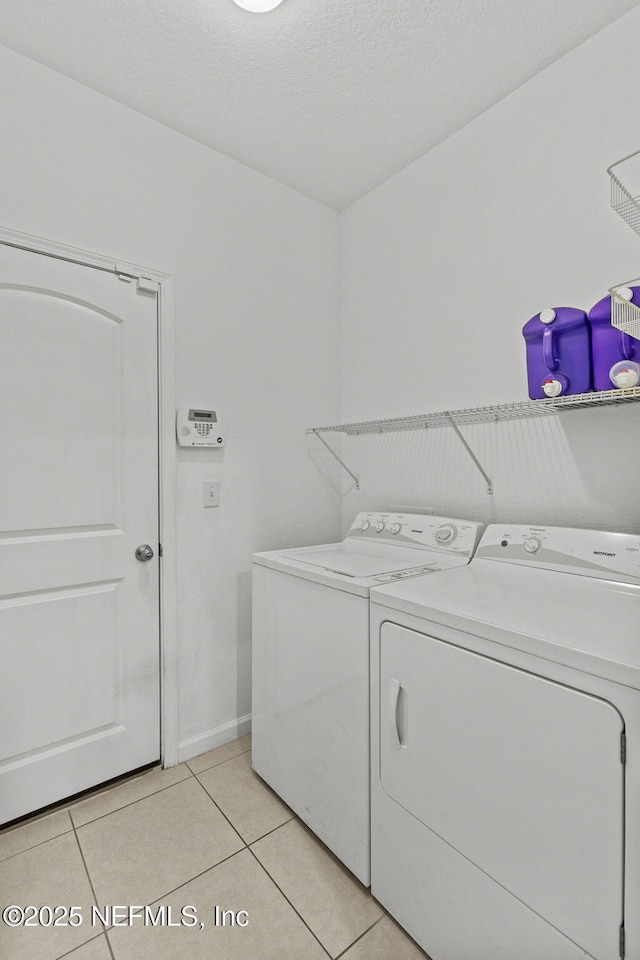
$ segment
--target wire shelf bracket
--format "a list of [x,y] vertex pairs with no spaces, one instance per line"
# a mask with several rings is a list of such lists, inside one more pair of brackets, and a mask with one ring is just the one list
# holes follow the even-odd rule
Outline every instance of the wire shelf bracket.
[[477,468],[484,478],[487,484],[487,495],[493,495],[493,485],[491,480],[485,471],[465,438],[452,417],[449,417],[449,422],[456,435],[475,464]]
[[342,467],[354,480],[356,489],[360,490],[360,483],[359,479],[324,438],[321,434],[322,428],[311,428],[307,432],[315,435],[324,445]]

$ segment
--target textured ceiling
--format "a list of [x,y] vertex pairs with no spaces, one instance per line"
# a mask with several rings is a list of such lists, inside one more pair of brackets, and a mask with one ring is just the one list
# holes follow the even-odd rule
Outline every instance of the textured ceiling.
[[0,0],[0,42],[336,209],[345,207],[468,122],[550,63],[638,4],[636,0],[355,0],[286,0],[270,14],[251,14],[224,0]]

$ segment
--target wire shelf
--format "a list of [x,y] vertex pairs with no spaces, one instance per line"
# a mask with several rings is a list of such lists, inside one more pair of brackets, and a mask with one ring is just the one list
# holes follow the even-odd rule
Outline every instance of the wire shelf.
[[563,397],[516,402],[482,407],[440,411],[433,413],[312,428],[307,429],[306,433],[311,434],[330,432],[358,435],[425,429],[435,427],[450,427],[452,423],[459,425],[521,419],[533,417],[554,415],[563,410],[621,404],[640,400],[640,386],[631,388],[579,394]]
[[611,322],[613,326],[623,331],[633,338],[640,340],[640,307],[630,301],[628,295],[631,285],[637,286],[640,281],[636,280],[610,289],[611,297]]
[[611,165],[608,170],[611,182],[611,206],[631,228],[640,237],[640,196],[638,192],[640,180],[640,150]]

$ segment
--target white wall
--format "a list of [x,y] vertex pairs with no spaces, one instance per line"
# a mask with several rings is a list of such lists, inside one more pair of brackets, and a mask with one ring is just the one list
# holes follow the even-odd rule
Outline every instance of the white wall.
[[[609,207],[608,165],[639,148],[637,54],[640,37],[640,9],[635,10],[534,78],[456,134],[348,209],[341,217],[343,339],[342,422],[396,416],[527,399],[523,324],[545,306],[577,306],[588,310],[612,285],[640,275],[640,241]],[[346,523],[358,509],[403,504],[432,505],[436,512],[508,522],[544,522],[640,531],[638,497],[640,406],[569,412],[558,418],[463,427],[495,485],[494,497],[487,496],[482,479],[450,430],[344,439],[343,456],[363,481],[359,494],[348,484],[342,513]]]
[[[327,542],[339,535],[339,480],[328,459],[303,434],[306,427],[338,418],[337,214],[291,190],[29,60],[0,47],[2,149],[0,153],[0,219],[3,226],[172,273],[176,284],[177,404],[219,406],[227,420],[228,440],[225,451],[180,450],[178,467],[179,663],[181,756],[193,755],[235,735],[238,720],[250,712],[250,559],[252,551],[299,543]],[[220,509],[202,508],[202,480],[222,479]]]

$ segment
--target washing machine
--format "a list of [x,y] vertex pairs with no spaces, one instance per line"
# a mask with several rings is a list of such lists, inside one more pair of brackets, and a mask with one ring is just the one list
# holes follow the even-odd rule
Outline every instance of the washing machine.
[[256,554],[253,558],[252,727],[252,760],[254,769],[335,854],[365,886],[370,883],[369,673],[369,594],[372,586],[439,573],[470,562],[483,525],[458,519],[418,514],[363,512],[357,515],[346,538],[340,543]]
[[470,564],[431,581],[427,578],[373,589],[371,595],[372,815],[372,893],[434,960],[599,960],[640,959],[640,536],[541,526],[489,525]]

